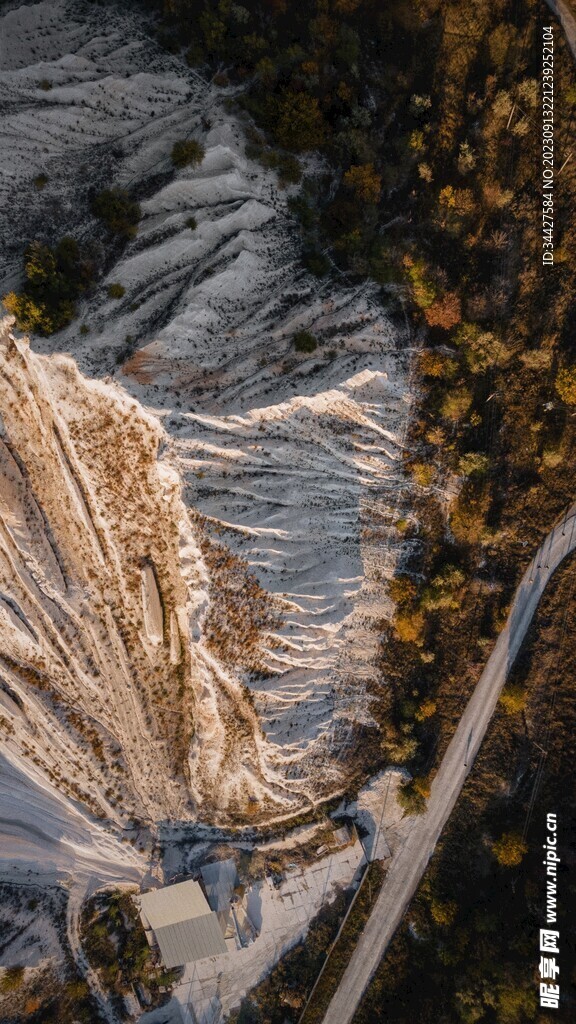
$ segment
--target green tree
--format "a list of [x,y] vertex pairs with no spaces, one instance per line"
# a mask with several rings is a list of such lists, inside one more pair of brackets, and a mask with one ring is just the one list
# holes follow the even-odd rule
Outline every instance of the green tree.
[[21,293],[11,292],[3,298],[4,305],[14,316],[20,329],[27,332],[49,335],[66,326],[75,315],[75,300],[88,286],[93,276],[93,264],[83,256],[75,239],[65,237],[59,241],[54,249],[38,241],[32,242],[25,253],[25,282]]

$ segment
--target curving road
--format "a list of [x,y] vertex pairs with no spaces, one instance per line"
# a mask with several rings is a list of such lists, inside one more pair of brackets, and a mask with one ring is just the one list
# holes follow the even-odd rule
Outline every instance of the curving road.
[[414,893],[432,855],[443,828],[453,808],[481,744],[508,673],[517,655],[545,587],[557,567],[568,554],[576,548],[576,505],[574,505],[548,535],[526,571],[518,587],[508,618],[462,717],[432,785],[426,813],[416,819],[404,844],[393,859],[379,896],[346,970],[324,1017],[324,1024],[350,1024],[359,1003]]

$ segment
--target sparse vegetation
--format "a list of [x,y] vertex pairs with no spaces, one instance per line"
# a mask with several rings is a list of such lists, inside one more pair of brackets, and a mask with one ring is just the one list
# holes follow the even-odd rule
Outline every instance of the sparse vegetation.
[[368,869],[368,875],[350,913],[337,944],[331,947],[353,895],[353,891],[340,892],[332,904],[323,908],[311,923],[305,942],[300,943],[281,960],[266,979],[255,988],[243,1002],[240,1010],[231,1016],[231,1024],[295,1024],[300,1018],[309,994],[329,953],[329,959],[310,1006],[305,1013],[304,1024],[319,1024],[323,1017],[328,1001],[338,982],[379,891],[383,876],[383,868],[379,862],[373,862]]

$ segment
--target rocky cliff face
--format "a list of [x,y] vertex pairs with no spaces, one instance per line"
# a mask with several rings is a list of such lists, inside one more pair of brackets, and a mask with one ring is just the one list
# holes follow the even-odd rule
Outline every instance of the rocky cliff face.
[[[47,340],[15,341],[5,332],[1,346],[4,473],[0,617],[4,712],[8,746],[99,813],[113,818],[250,820],[287,814],[343,786],[354,722],[370,720],[366,684],[372,675],[378,622],[389,610],[381,585],[402,551],[392,525],[406,506],[400,456],[409,405],[407,338],[389,321],[376,289],[321,282],[301,270],[298,234],[274,175],[247,159],[240,128],[224,108],[221,92],[154,47],[128,15],[79,3],[18,8],[2,18],[4,110],[0,124],[4,142],[2,193],[8,244],[3,254],[4,290],[13,285],[24,241],[70,234],[105,248],[101,230],[89,214],[89,190],[111,182],[141,190],[143,217],[137,236],[122,253],[108,253],[108,271],[69,329]],[[169,156],[174,140],[192,132],[207,149],[201,167],[173,173]],[[313,353],[298,353],[292,337],[305,328],[319,341]],[[123,284],[123,299],[108,299],[107,285]],[[32,181],[40,172],[49,178],[41,193]]]

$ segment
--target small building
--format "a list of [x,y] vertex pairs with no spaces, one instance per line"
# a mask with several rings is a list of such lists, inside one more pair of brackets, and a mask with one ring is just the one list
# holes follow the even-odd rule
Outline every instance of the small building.
[[217,913],[210,908],[198,882],[189,880],[143,894],[138,897],[141,919],[150,943],[157,943],[163,962],[168,969],[187,963],[228,952]]

